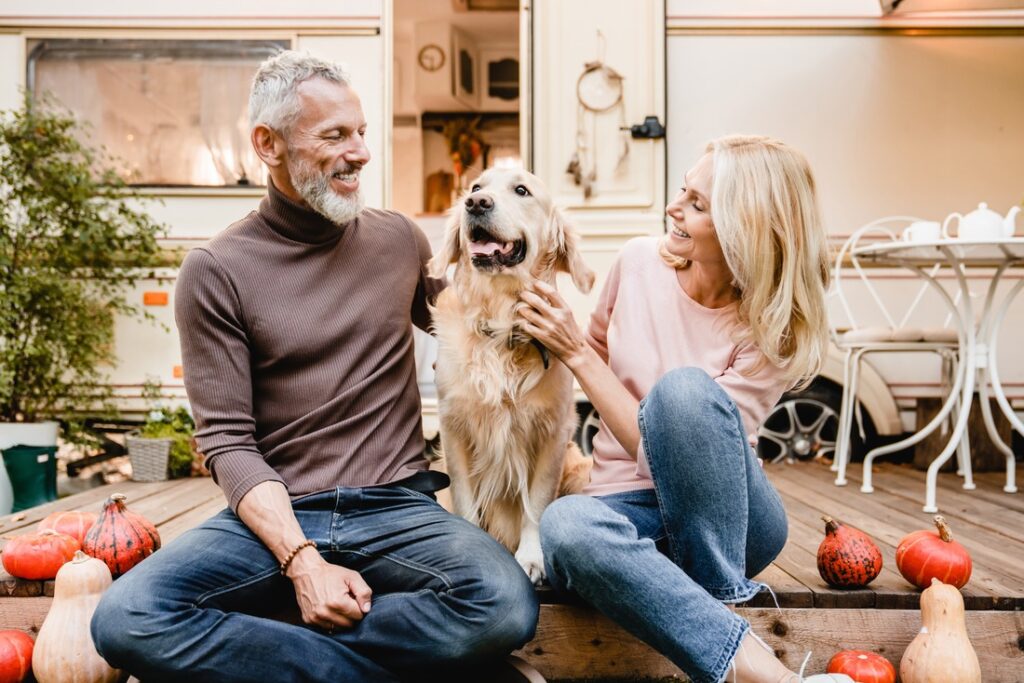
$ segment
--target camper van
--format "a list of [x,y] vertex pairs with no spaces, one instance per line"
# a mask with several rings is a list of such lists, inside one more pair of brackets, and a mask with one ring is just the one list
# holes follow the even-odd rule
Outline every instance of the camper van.
[[[347,65],[369,122],[368,142],[373,159],[361,181],[368,205],[392,208],[411,216],[437,245],[450,207],[485,167],[523,166],[541,177],[582,236],[585,259],[598,275],[595,290],[585,297],[566,282],[561,288],[583,323],[617,254],[627,240],[665,232],[664,208],[709,139],[736,131],[777,136],[805,152],[815,170],[825,224],[836,247],[864,224],[885,216],[910,216],[938,222],[986,204],[1003,215],[1024,196],[1024,3],[991,1],[847,0],[318,0],[291,3],[178,0],[175,4],[8,0],[0,12],[0,110],[19,106],[21,89],[50,93],[90,126],[90,136],[120,160],[120,173],[149,199],[142,206],[168,227],[166,247],[186,250],[207,240],[258,205],[266,176],[249,146],[245,104],[251,76],[261,61],[282,48],[303,50]],[[142,387],[157,380],[167,398],[185,401],[178,337],[172,320],[175,269],[160,270],[129,295],[162,324],[122,319],[115,330],[119,363],[109,374],[126,414],[146,410]],[[914,430],[919,400],[945,391],[939,359],[908,353],[871,357],[858,383],[858,432],[885,437]],[[772,416],[762,445],[770,459],[829,456],[844,382],[842,355],[835,351],[807,392],[786,395]],[[950,326],[949,315],[913,272],[893,267],[871,271],[878,298],[910,313],[916,325]],[[1023,330],[1022,302],[1009,305],[1002,331],[1001,381],[1011,403],[1024,407],[1024,364],[1013,343]],[[437,432],[431,337],[416,333],[426,436]],[[599,420],[580,393],[581,440],[586,448]],[[983,269],[966,274],[979,298],[992,273]],[[849,312],[830,298],[836,329],[850,328]],[[849,268],[848,299],[870,300]],[[1003,275],[1000,294],[1021,279],[1021,270]],[[937,280],[951,286],[957,274],[940,272]]]

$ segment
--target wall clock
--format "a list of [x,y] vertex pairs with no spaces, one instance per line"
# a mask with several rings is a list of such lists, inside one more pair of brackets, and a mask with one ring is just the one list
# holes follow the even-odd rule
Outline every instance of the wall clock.
[[417,59],[421,68],[431,72],[439,70],[445,64],[445,54],[443,50],[439,45],[433,44],[428,44],[420,49]]

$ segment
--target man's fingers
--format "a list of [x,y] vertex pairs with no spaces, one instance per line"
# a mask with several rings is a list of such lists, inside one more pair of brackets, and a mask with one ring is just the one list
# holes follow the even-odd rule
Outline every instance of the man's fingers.
[[352,596],[347,593],[342,597],[339,597],[324,606],[329,610],[329,620],[342,626],[342,622],[346,622],[350,625],[355,622],[361,620],[364,614],[363,610]]
[[355,625],[355,621],[342,614],[331,611],[321,608],[307,617],[303,616],[306,622],[319,627],[328,631],[332,631],[339,628],[347,629]]
[[371,605],[372,590],[357,572],[353,572],[351,577],[348,580],[349,589],[356,603],[363,613],[369,612]]

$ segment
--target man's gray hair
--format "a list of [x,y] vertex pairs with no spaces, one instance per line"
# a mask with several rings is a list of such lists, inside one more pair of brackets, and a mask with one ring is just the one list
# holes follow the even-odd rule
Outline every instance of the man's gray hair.
[[298,85],[312,78],[320,78],[343,85],[350,85],[350,77],[340,65],[300,52],[287,49],[262,62],[255,75],[251,88],[248,108],[250,128],[262,124],[282,134],[287,134],[299,113]]

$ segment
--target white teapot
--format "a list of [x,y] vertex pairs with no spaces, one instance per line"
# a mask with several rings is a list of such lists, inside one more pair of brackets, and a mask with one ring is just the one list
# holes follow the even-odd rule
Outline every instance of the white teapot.
[[1015,219],[1020,210],[1020,206],[1014,206],[1005,217],[988,208],[987,203],[981,202],[977,209],[966,214],[952,213],[943,222],[942,231],[945,236],[954,237],[949,230],[952,220],[957,218],[958,228],[955,237],[967,241],[982,241],[1003,239],[1013,237],[1015,230]]

